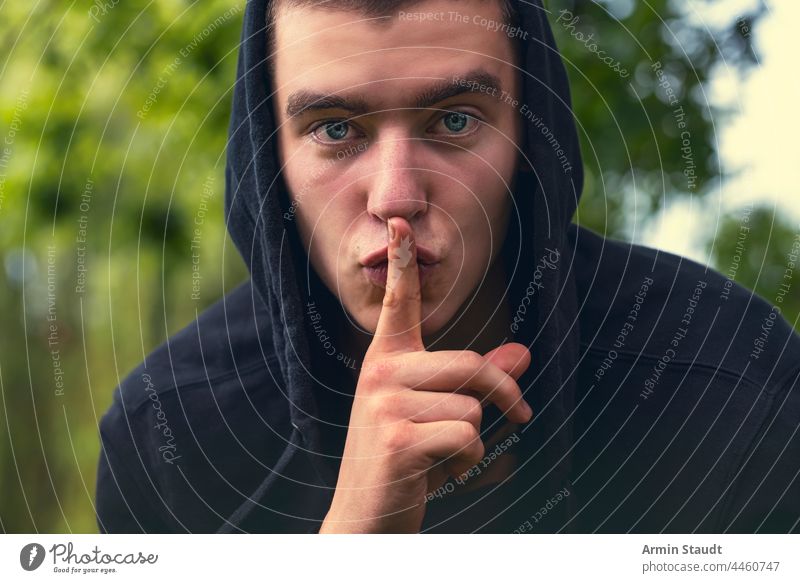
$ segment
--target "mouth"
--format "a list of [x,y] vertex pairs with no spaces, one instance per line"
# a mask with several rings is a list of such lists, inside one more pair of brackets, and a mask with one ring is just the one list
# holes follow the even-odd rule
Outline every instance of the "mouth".
[[[360,259],[360,264],[365,267],[372,267],[388,261],[388,246],[384,246],[368,254]],[[438,263],[440,259],[437,255],[425,247],[417,245],[416,250],[417,260],[418,264],[427,265]]]
[[[365,266],[362,268],[366,277],[370,283],[378,287],[385,288],[387,279],[388,267],[388,261],[382,261],[370,266]],[[420,288],[422,288],[439,264],[438,262],[434,263],[425,263],[417,261]]]
[[[369,282],[384,289],[386,286],[388,267],[388,247],[384,246],[362,258],[360,262],[363,267],[364,274]],[[418,271],[420,282],[420,288],[429,279],[432,273],[439,265],[439,257],[427,248],[418,245],[416,249]]]

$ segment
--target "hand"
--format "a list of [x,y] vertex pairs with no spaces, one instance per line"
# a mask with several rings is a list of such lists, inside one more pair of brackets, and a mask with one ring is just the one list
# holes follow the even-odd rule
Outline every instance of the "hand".
[[533,416],[516,381],[530,364],[530,354],[526,347],[517,343],[504,344],[483,356],[470,350],[426,352],[421,335],[421,295],[413,231],[406,220],[394,216],[390,221],[389,231],[387,284],[377,328],[366,354],[357,385],[334,500],[319,532],[419,532],[425,513],[424,495],[442,485],[449,475],[456,477],[483,459],[484,446],[480,438],[482,404],[495,403],[511,422],[525,423]]

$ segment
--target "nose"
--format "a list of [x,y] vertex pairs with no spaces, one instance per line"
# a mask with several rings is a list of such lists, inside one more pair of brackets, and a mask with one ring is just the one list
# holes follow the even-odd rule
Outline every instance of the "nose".
[[387,136],[376,142],[371,147],[375,172],[371,173],[368,185],[368,197],[367,210],[370,215],[376,217],[385,223],[393,216],[401,216],[413,224],[412,220],[424,214],[428,209],[427,186],[430,173],[420,166],[419,153],[422,146],[419,140],[411,139],[407,136],[399,133],[392,136]]

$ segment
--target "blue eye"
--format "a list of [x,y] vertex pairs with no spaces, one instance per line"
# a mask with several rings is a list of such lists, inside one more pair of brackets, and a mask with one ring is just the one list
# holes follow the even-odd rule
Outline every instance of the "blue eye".
[[477,131],[480,123],[480,119],[468,113],[460,111],[449,111],[438,119],[432,132],[443,136],[458,137],[471,135]]
[[328,143],[341,141],[347,138],[350,132],[351,126],[345,121],[331,121],[319,124],[312,132],[312,133],[316,139],[324,143]]
[[334,140],[340,140],[344,139],[347,135],[349,127],[346,122],[336,122],[332,123],[328,123],[323,126],[328,137]]
[[452,112],[442,117],[445,127],[449,130],[456,133],[460,132],[465,128],[466,128],[470,117],[460,112]]

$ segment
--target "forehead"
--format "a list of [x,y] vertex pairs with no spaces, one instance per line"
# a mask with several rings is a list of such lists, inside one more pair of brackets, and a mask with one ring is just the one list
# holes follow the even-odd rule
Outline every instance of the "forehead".
[[365,93],[380,93],[385,106],[396,105],[416,87],[424,87],[436,81],[448,80],[462,72],[482,69],[508,82],[514,71],[513,44],[507,35],[498,30],[504,21],[499,2],[480,0],[432,0],[418,3],[385,17],[369,17],[357,12],[290,6],[281,9],[276,16],[274,65],[276,86],[279,99],[301,88],[332,93],[349,89]]

